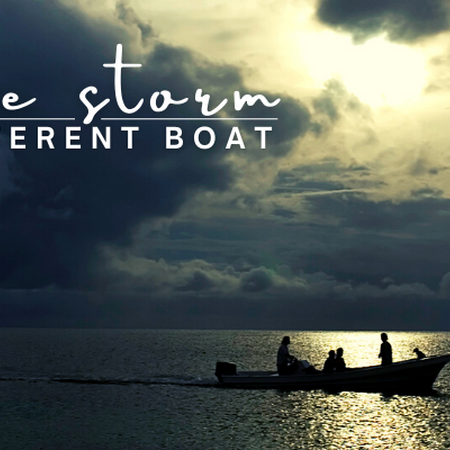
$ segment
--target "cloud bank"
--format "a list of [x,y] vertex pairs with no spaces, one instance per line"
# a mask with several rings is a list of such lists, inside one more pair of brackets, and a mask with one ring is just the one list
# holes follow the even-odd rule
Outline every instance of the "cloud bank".
[[450,12],[447,1],[441,0],[367,0],[363,1],[353,0],[320,0],[317,10],[317,17],[324,23],[330,26],[350,33],[356,42],[362,42],[371,37],[385,33],[390,41],[403,42],[413,42],[423,38],[435,35],[450,29]]

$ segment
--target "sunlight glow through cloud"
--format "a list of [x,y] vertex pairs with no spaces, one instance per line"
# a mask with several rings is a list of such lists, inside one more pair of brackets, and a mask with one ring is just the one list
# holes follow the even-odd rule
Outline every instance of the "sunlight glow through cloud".
[[317,82],[322,83],[333,77],[341,78],[348,90],[358,96],[360,100],[374,107],[385,105],[399,105],[420,95],[426,82],[426,76],[425,61],[421,54],[413,48],[391,43],[380,37],[372,39],[363,44],[354,45],[350,37],[337,35],[331,32],[308,34],[301,44],[303,57],[313,79]]

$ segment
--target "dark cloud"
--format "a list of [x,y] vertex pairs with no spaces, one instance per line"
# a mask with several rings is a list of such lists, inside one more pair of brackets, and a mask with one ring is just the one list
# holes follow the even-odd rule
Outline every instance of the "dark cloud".
[[377,285],[386,277],[392,278],[398,283],[412,283],[419,280],[431,289],[436,290],[443,274],[448,272],[450,251],[448,225],[448,200],[426,196],[399,203],[387,201],[374,202],[359,194],[344,193],[327,196],[308,196],[309,210],[313,216],[320,218],[319,227],[302,229],[302,235],[307,239],[309,235],[316,244],[309,249],[300,251],[291,255],[288,263],[293,270],[303,269],[309,272],[322,270],[342,280],[352,279],[358,283],[369,282]]
[[329,157],[312,164],[306,164],[288,169],[280,170],[274,180],[271,194],[287,196],[301,193],[315,195],[325,195],[330,194],[337,195],[339,191],[346,192],[350,192],[356,195],[363,196],[365,189],[373,189],[382,187],[385,183],[379,179],[374,177],[372,172],[366,167],[353,164],[345,164],[336,158]]
[[[187,169],[176,165],[159,171],[155,163],[168,157],[159,138],[152,137],[159,130],[150,125],[137,139],[135,150],[127,152],[116,135],[116,143],[110,151],[90,151],[90,138],[87,131],[82,137],[83,151],[66,151],[62,138],[62,126],[52,123],[56,136],[56,150],[36,151],[33,144],[33,124],[28,124],[29,149],[13,153],[22,175],[14,180],[18,191],[4,200],[0,206],[3,222],[0,238],[3,250],[0,260],[0,278],[4,286],[32,287],[53,284],[64,286],[86,285],[96,244],[127,239],[130,228],[145,217],[172,214],[183,201],[189,189],[224,189],[230,180],[230,172],[216,151],[199,155]],[[10,62],[2,67],[1,92],[15,91],[28,98],[36,96],[38,101],[25,113],[37,117],[83,117],[84,112],[77,95],[84,87],[95,84],[101,96],[113,98],[111,73],[102,67],[103,63],[113,61],[116,40],[128,44],[130,38],[118,27],[93,25],[84,17],[53,2],[38,7],[32,3],[2,2],[0,19],[2,37],[0,48],[2,60]],[[151,66],[155,56],[149,55],[141,73],[130,73],[125,79],[125,93],[131,101],[162,87],[147,78],[146,67]],[[191,87],[189,77],[178,77],[179,89]],[[177,62],[168,55],[167,71],[175,71]]]
[[6,195],[12,192],[16,189],[14,185],[14,162],[13,157],[8,147],[8,142],[6,138],[0,135],[0,201]]
[[248,272],[243,274],[241,278],[241,287],[242,291],[247,292],[254,292],[254,293],[263,291],[271,287],[273,283],[270,273],[263,268],[256,268],[258,269],[253,269]]
[[332,99],[326,96],[322,96],[313,100],[313,105],[316,111],[325,113],[329,117],[332,122],[335,122],[340,116],[337,108]]
[[410,42],[448,30],[450,26],[450,11],[446,0],[320,0],[318,5],[317,16],[323,23],[344,31],[351,33],[355,41],[361,42],[373,36],[385,33],[391,41]]
[[318,97],[313,99],[312,104],[315,113],[314,118],[311,122],[311,130],[317,134],[321,134],[329,130],[343,117],[351,115],[353,120],[370,120],[372,116],[372,111],[369,106],[361,102],[358,97],[348,91],[342,81],[336,78],[332,78],[326,82],[324,88]]
[[285,208],[277,208],[273,210],[272,213],[273,214],[276,216],[282,217],[288,219],[294,218],[297,214],[293,211]]
[[439,296],[445,299],[449,299],[450,297],[450,272],[447,272],[442,278],[439,284]]
[[[124,62],[143,63],[140,70],[123,70],[123,88],[126,105],[133,107],[142,96],[146,101],[136,117],[150,115],[148,100],[154,91],[169,90],[176,99],[193,98],[196,89],[201,88],[212,95],[212,103],[231,97],[234,89],[246,93],[238,68],[214,64],[186,50],[154,41],[152,52],[133,55],[133,28],[138,28],[145,42],[155,36],[151,26],[140,19],[125,2],[117,2],[118,24],[96,21],[53,0],[44,3],[5,1],[0,3],[0,57],[3,62],[0,80],[0,93],[15,92],[24,100],[36,97],[37,101],[27,108],[13,113],[4,111],[2,117],[76,117],[76,123],[50,122],[55,131],[55,150],[36,150],[36,122],[19,122],[27,127],[27,150],[1,153],[0,212],[2,219],[0,234],[0,286],[7,288],[36,288],[53,285],[65,288],[95,289],[98,282],[95,275],[105,262],[96,251],[103,244],[125,245],[130,242],[131,231],[146,218],[173,215],[188,197],[201,190],[225,190],[233,181],[233,172],[226,160],[227,153],[224,148],[232,125],[216,122],[213,127],[217,135],[217,146],[209,151],[200,150],[193,146],[192,137],[198,125],[191,122],[182,124],[185,145],[181,151],[165,150],[164,125],[159,122],[138,122],[141,130],[135,137],[134,150],[126,150],[126,138],[117,125],[95,119],[92,125],[101,128],[112,125],[112,150],[91,150],[91,126],[82,126],[81,150],[65,150],[64,125],[80,125],[87,111],[77,97],[84,87],[95,85],[99,93],[91,99],[96,104],[105,98],[113,99],[100,113],[104,117],[123,115],[115,105],[113,87],[113,70],[102,67],[104,63],[113,63],[116,43],[124,44]],[[287,124],[281,120],[280,130],[274,131],[272,139],[289,152],[293,139],[306,131],[307,109],[293,100],[285,98],[276,110],[280,117],[291,117]],[[199,105],[191,101],[176,108],[176,116],[200,117]],[[275,113],[256,107],[250,113],[270,115]],[[9,130],[3,121],[1,131],[4,141]],[[197,278],[190,287],[201,287],[201,280]],[[174,115],[175,108],[168,108],[167,115]]]
[[280,171],[275,179],[274,184],[273,192],[278,194],[287,193],[316,192],[332,191],[344,189],[345,187],[341,182],[323,181],[309,179],[308,172],[309,167],[304,165],[304,170],[300,169],[295,169],[291,171]]
[[450,63],[450,53],[447,48],[447,50],[444,54],[431,58],[428,63],[428,85],[424,88],[424,92],[428,94],[438,94],[444,92],[448,90],[450,86],[450,75],[448,70]]
[[429,223],[438,228],[448,220],[440,215],[440,211],[447,209],[449,201],[445,199],[434,198],[428,195],[430,190],[421,191],[418,197],[422,200],[410,200],[398,204],[392,201],[384,201],[374,202],[367,199],[365,195],[348,193],[328,197],[324,196],[310,197],[309,201],[312,209],[318,214],[328,215],[338,218],[342,227],[350,227],[362,230],[396,231],[400,230],[404,233],[413,232],[419,227],[424,229]]
[[411,191],[411,193],[412,197],[419,198],[442,198],[443,196],[443,191],[439,189],[431,188],[423,188]]
[[214,283],[208,276],[204,271],[196,270],[192,275],[188,281],[183,285],[175,289],[180,292],[187,291],[201,291],[207,289],[209,289],[214,286]]

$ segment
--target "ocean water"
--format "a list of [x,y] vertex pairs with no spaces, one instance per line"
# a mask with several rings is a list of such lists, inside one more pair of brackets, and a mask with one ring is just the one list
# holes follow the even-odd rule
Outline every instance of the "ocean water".
[[[238,390],[220,388],[213,374],[217,360],[236,362],[241,370],[274,370],[276,350],[284,334],[291,336],[291,353],[321,368],[329,350],[344,347],[347,366],[377,365],[380,341],[379,332],[209,331],[35,329],[0,329],[0,450],[85,450],[98,449],[111,450],[172,449],[177,450],[280,449],[450,449],[450,364],[441,372],[432,395],[416,396],[345,392],[331,394],[321,391]],[[450,333],[423,333],[389,332],[389,340],[393,347],[394,361],[413,358],[412,348],[418,347],[428,355],[450,353]]]

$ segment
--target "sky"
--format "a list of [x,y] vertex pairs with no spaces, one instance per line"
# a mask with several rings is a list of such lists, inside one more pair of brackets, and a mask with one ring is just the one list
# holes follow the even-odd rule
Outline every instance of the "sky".
[[[450,5],[444,0],[248,0],[239,3],[220,0],[175,1],[137,0],[50,0],[45,2],[1,0],[0,11],[0,326],[324,330],[450,330],[450,155],[448,144],[450,121]],[[234,93],[264,96],[267,101],[236,108]],[[171,149],[166,134],[169,127],[177,127],[184,145]],[[110,128],[110,147],[93,142],[94,128],[105,139]],[[122,63],[136,66],[113,69],[120,48]],[[175,102],[161,112],[164,92]],[[210,95],[209,105],[202,105],[195,92]],[[87,104],[99,108],[89,121]],[[121,127],[134,127],[139,130],[126,132]],[[213,132],[215,144],[207,145]]]

